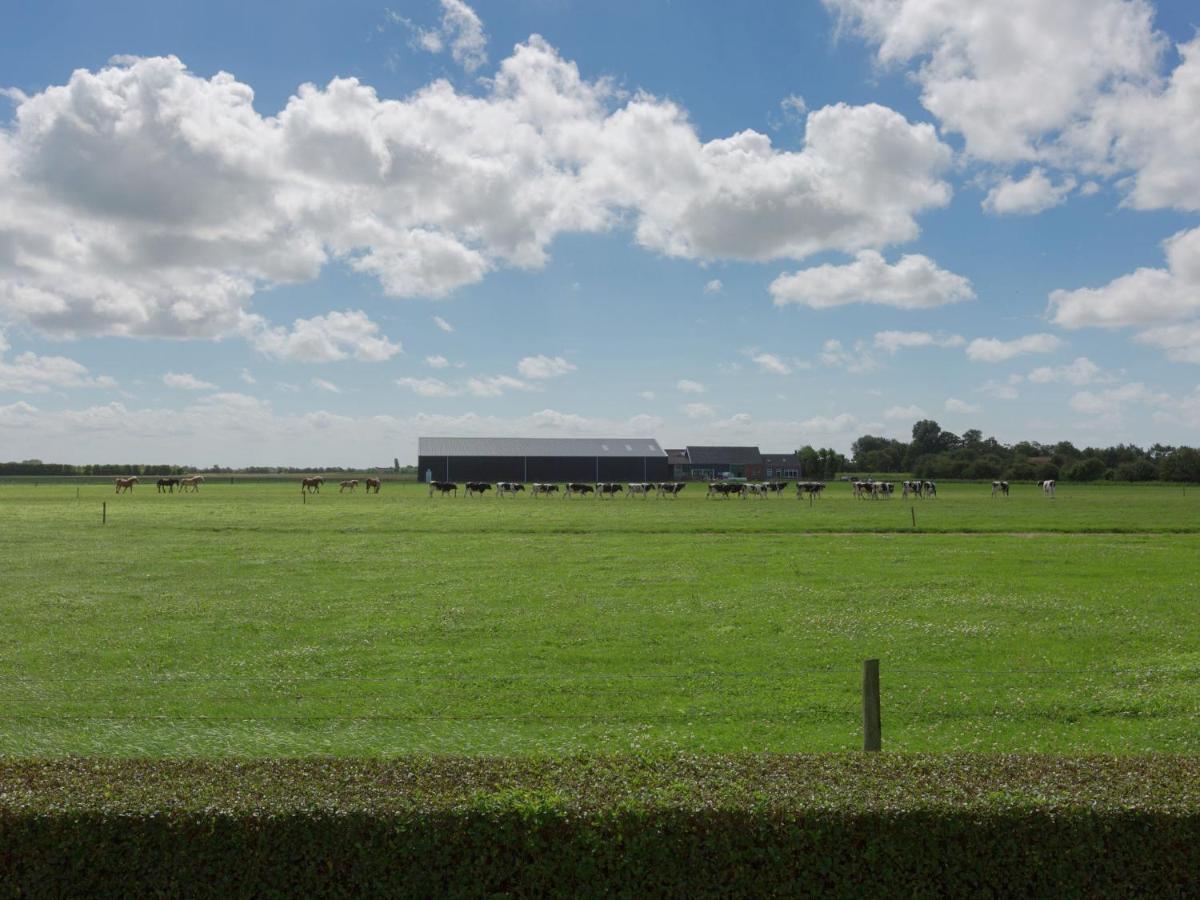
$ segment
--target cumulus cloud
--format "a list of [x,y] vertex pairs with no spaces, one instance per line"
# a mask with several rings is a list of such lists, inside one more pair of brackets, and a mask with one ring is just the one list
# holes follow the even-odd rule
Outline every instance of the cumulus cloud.
[[704,384],[690,379],[679,379],[676,384],[677,389],[681,392],[686,393],[703,394],[707,390]]
[[296,319],[290,329],[278,326],[269,326],[254,318],[246,329],[256,349],[268,356],[281,360],[311,363],[319,363],[342,360],[352,357],[362,361],[374,362],[386,360],[402,352],[402,347],[382,335],[378,326],[362,311],[332,312],[307,319]]
[[643,390],[638,393],[638,396],[642,399],[648,401],[652,401],[656,399],[656,392],[649,390]]
[[973,414],[978,413],[982,410],[978,405],[967,402],[960,399],[951,397],[946,400],[944,404],[944,408],[948,413],[965,414]]
[[520,375],[527,379],[540,380],[555,378],[577,370],[576,366],[560,356],[550,357],[543,355],[522,358],[517,364],[517,369]]
[[719,279],[712,279],[705,284],[704,291],[707,294],[713,294],[720,293],[723,289],[723,282]]
[[[354,77],[301,86],[277,115],[263,117],[253,106],[253,89],[226,72],[200,78],[174,57],[117,60],[99,71],[76,70],[66,84],[16,98],[13,124],[0,138],[0,315],[60,336],[119,335],[213,338],[246,332],[250,300],[261,287],[312,280],[333,260],[375,277],[391,297],[437,297],[478,281],[496,267],[541,268],[557,235],[603,231],[629,222],[638,245],[688,260],[802,258],[824,249],[852,252],[916,237],[918,213],[947,203],[951,190],[941,176],[952,155],[929,124],[914,124],[885,106],[836,104],[808,113],[804,147],[794,151],[775,148],[767,136],[749,130],[704,142],[682,106],[648,94],[618,95],[605,79],[590,81],[539,36],[515,47],[477,97],[438,80],[400,100],[385,99]],[[469,6],[447,2],[445,13],[465,22]]]
[[202,380],[189,373],[183,373],[167,372],[162,377],[162,383],[170,388],[195,391],[216,389],[216,385]]
[[878,58],[883,65],[915,64],[922,104],[941,120],[944,129],[963,135],[968,152],[978,158],[1003,163],[1036,159],[1045,140],[1091,117],[1098,100],[1124,84],[1142,85],[1155,77],[1163,43],[1153,28],[1154,8],[1143,0],[1035,0],[935,2],[911,0],[824,0],[825,5],[841,15],[842,22],[876,45]]
[[496,397],[511,391],[529,391],[538,389],[526,382],[508,375],[496,375],[494,376],[480,376],[469,378],[466,383],[466,390],[471,394],[478,397]]
[[1006,177],[989,191],[982,204],[983,210],[997,215],[1016,214],[1035,214],[1061,204],[1077,183],[1069,177],[1055,185],[1040,167],[1034,167],[1024,179],[1016,180]]
[[924,309],[973,298],[974,294],[968,279],[938,267],[930,258],[917,254],[903,255],[895,265],[888,264],[881,254],[871,249],[858,252],[854,262],[842,265],[827,264],[778,276],[768,288],[776,306],[796,304],[822,309],[854,303],[872,303],[904,309]]
[[336,384],[324,379],[313,377],[310,383],[315,387],[326,392],[337,393],[341,393],[341,389]]
[[1161,326],[1143,331],[1134,338],[1142,343],[1164,349],[1168,358],[1173,361],[1200,364],[1200,320],[1181,324]]
[[1106,379],[1099,366],[1086,357],[1078,357],[1069,364],[1053,367],[1040,367],[1031,371],[1027,377],[1030,382],[1039,384],[1054,383],[1063,383],[1080,386],[1089,384]]
[[1097,392],[1087,391],[1078,392],[1072,396],[1070,403],[1072,409],[1082,413],[1105,417],[1117,416],[1125,407],[1131,404],[1154,407],[1165,407],[1172,402],[1168,394],[1151,390],[1140,381]]
[[443,11],[441,22],[436,29],[418,30],[418,43],[423,49],[438,54],[448,47],[454,60],[469,73],[473,73],[487,62],[486,50],[487,38],[482,21],[476,12],[461,0],[440,0]]
[[919,420],[925,418],[926,414],[924,410],[918,406],[914,405],[903,406],[893,405],[884,411],[883,415],[885,419],[892,420]]
[[3,356],[10,347],[4,335],[0,331],[0,391],[19,393],[43,393],[53,390],[84,388],[94,388],[109,389],[117,387],[117,382],[108,375],[92,376],[86,366],[70,358],[59,356],[42,356],[29,352],[21,353],[9,362]]
[[824,341],[819,357],[820,362],[825,366],[844,369],[853,374],[865,374],[875,370],[879,367],[879,363],[869,351],[864,341],[856,341],[851,349],[844,346],[841,341],[834,339]]
[[251,372],[247,369],[243,368],[239,374],[239,379],[244,383],[248,385],[253,385],[257,383],[257,380]]
[[446,333],[452,333],[456,329],[447,320],[440,316],[435,315],[431,318],[437,328]]
[[439,355],[432,355],[430,356],[426,356],[424,361],[429,367],[437,369],[449,367],[449,361],[445,356]]
[[683,406],[683,413],[690,419],[700,419],[713,418],[717,415],[714,407],[708,404],[700,402],[693,402]]
[[966,355],[973,362],[996,363],[1006,361],[1020,355],[1053,352],[1063,345],[1061,339],[1048,333],[1037,333],[1006,341],[994,338],[981,338],[973,340],[966,346]]
[[456,396],[460,391],[438,378],[425,378],[403,377],[395,380],[397,386],[408,389],[422,397],[443,397]]
[[920,331],[906,331],[889,330],[874,333],[874,347],[893,355],[901,349],[908,348],[934,347],[947,348],[963,346],[966,342],[962,336],[954,334],[932,333]]
[[1018,385],[1024,381],[1024,376],[1015,373],[1006,380],[989,380],[978,388],[980,392],[997,399],[1006,400],[1016,400],[1019,396]]
[[789,375],[793,371],[792,367],[777,355],[763,352],[752,356],[752,361],[756,363],[762,372],[779,375]]
[[1067,328],[1096,327],[1113,328],[1155,324],[1200,315],[1200,228],[1177,233],[1164,241],[1167,268],[1141,268],[1115,279],[1103,287],[1053,291],[1049,300],[1054,323]]

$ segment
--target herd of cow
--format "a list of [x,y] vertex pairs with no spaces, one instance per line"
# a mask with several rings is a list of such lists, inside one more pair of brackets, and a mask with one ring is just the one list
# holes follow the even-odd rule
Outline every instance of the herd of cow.
[[[620,492],[629,497],[634,496],[648,497],[652,493],[660,497],[676,497],[686,485],[680,482],[632,482],[628,483],[608,482],[585,483],[579,482],[568,482],[561,489],[562,497],[595,495],[599,498],[611,498]],[[464,484],[465,496],[481,496],[493,489],[498,497],[513,496],[526,490],[524,483],[504,481],[497,482],[469,481]],[[428,484],[430,497],[436,493],[441,496],[458,495],[458,483],[445,481],[433,481]],[[556,483],[532,483],[529,493],[534,497],[560,493],[560,486]]]

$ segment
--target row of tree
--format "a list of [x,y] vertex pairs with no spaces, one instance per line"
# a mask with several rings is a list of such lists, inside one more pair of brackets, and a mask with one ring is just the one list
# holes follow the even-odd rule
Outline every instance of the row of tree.
[[1004,445],[992,437],[984,438],[981,431],[973,429],[958,435],[942,429],[934,420],[922,420],[913,425],[911,442],[864,434],[852,445],[852,467],[859,472],[910,473],[915,477],[933,479],[975,479],[1096,481],[1100,480],[1200,482],[1200,451],[1190,447],[1156,444],[1146,449],[1131,444],[1078,448],[1067,440],[1048,445],[1031,440]]
[[253,475],[327,473],[334,474],[372,472],[389,468],[397,474],[415,472],[415,466],[402,467],[396,459],[393,466],[366,469],[328,466],[302,467],[258,466],[235,468],[216,465],[207,467],[184,466],[169,464],[96,464],[81,465],[57,463],[48,463],[35,459],[16,462],[0,462],[0,477],[9,476],[103,476],[136,475],[140,476],[179,475],[195,473],[222,475]]

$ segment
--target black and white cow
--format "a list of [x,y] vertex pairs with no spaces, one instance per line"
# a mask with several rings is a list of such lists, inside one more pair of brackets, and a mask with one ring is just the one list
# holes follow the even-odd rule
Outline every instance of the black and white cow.
[[1039,484],[1045,496],[1052,498],[1054,498],[1055,494],[1056,484],[1055,480],[1042,480]]
[[563,498],[565,499],[570,496],[575,495],[584,496],[595,491],[595,489],[591,484],[585,483],[578,483],[572,482],[566,484]]
[[533,483],[531,493],[535,497],[542,494],[551,494],[559,491],[558,485],[551,483]]
[[937,490],[936,483],[931,481],[922,481],[922,492],[925,497],[936,498],[937,494]]
[[1009,496],[1009,483],[1006,481],[993,481],[991,495],[993,499],[999,494],[1005,497]]
[[656,492],[659,497],[669,496],[675,498],[684,488],[686,484],[682,482],[662,482],[655,485]]
[[638,483],[632,482],[627,485],[628,490],[627,497],[632,497],[636,495],[642,496],[644,500],[655,487],[652,483]]
[[433,481],[429,483],[430,493],[431,497],[436,490],[443,497],[452,493],[457,497],[458,485],[453,482]]
[[598,498],[613,497],[615,494],[624,492],[624,487],[620,483],[604,482],[598,482],[595,486],[596,493]]
[[504,481],[497,484],[497,496],[502,497],[506,495],[515,496],[517,492],[523,492],[525,489],[523,483]]
[[800,499],[807,496],[811,499],[819,498],[822,492],[825,488],[825,484],[820,482],[797,482],[796,487],[797,498]]
[[465,484],[465,496],[470,497],[477,494],[482,496],[485,491],[492,490],[493,486],[487,482],[480,482],[472,481]]

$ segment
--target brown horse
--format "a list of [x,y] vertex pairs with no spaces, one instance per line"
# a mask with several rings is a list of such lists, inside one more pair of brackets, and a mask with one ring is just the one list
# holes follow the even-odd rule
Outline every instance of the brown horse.
[[121,493],[124,491],[132,491],[133,487],[139,480],[137,476],[131,476],[129,477],[118,477],[114,479],[115,487],[115,493]]
[[369,493],[373,492],[377,494],[379,493],[381,485],[381,478],[367,478],[365,481],[365,492]]
[[199,485],[203,483],[205,479],[203,475],[193,475],[184,477],[180,481],[180,487],[181,493],[187,491],[198,492]]
[[358,479],[352,479],[339,482],[339,493],[344,492],[347,488],[353,493],[358,484]]
[[312,477],[306,477],[301,479],[302,492],[312,492],[319,493],[324,480],[322,476],[316,476]]

